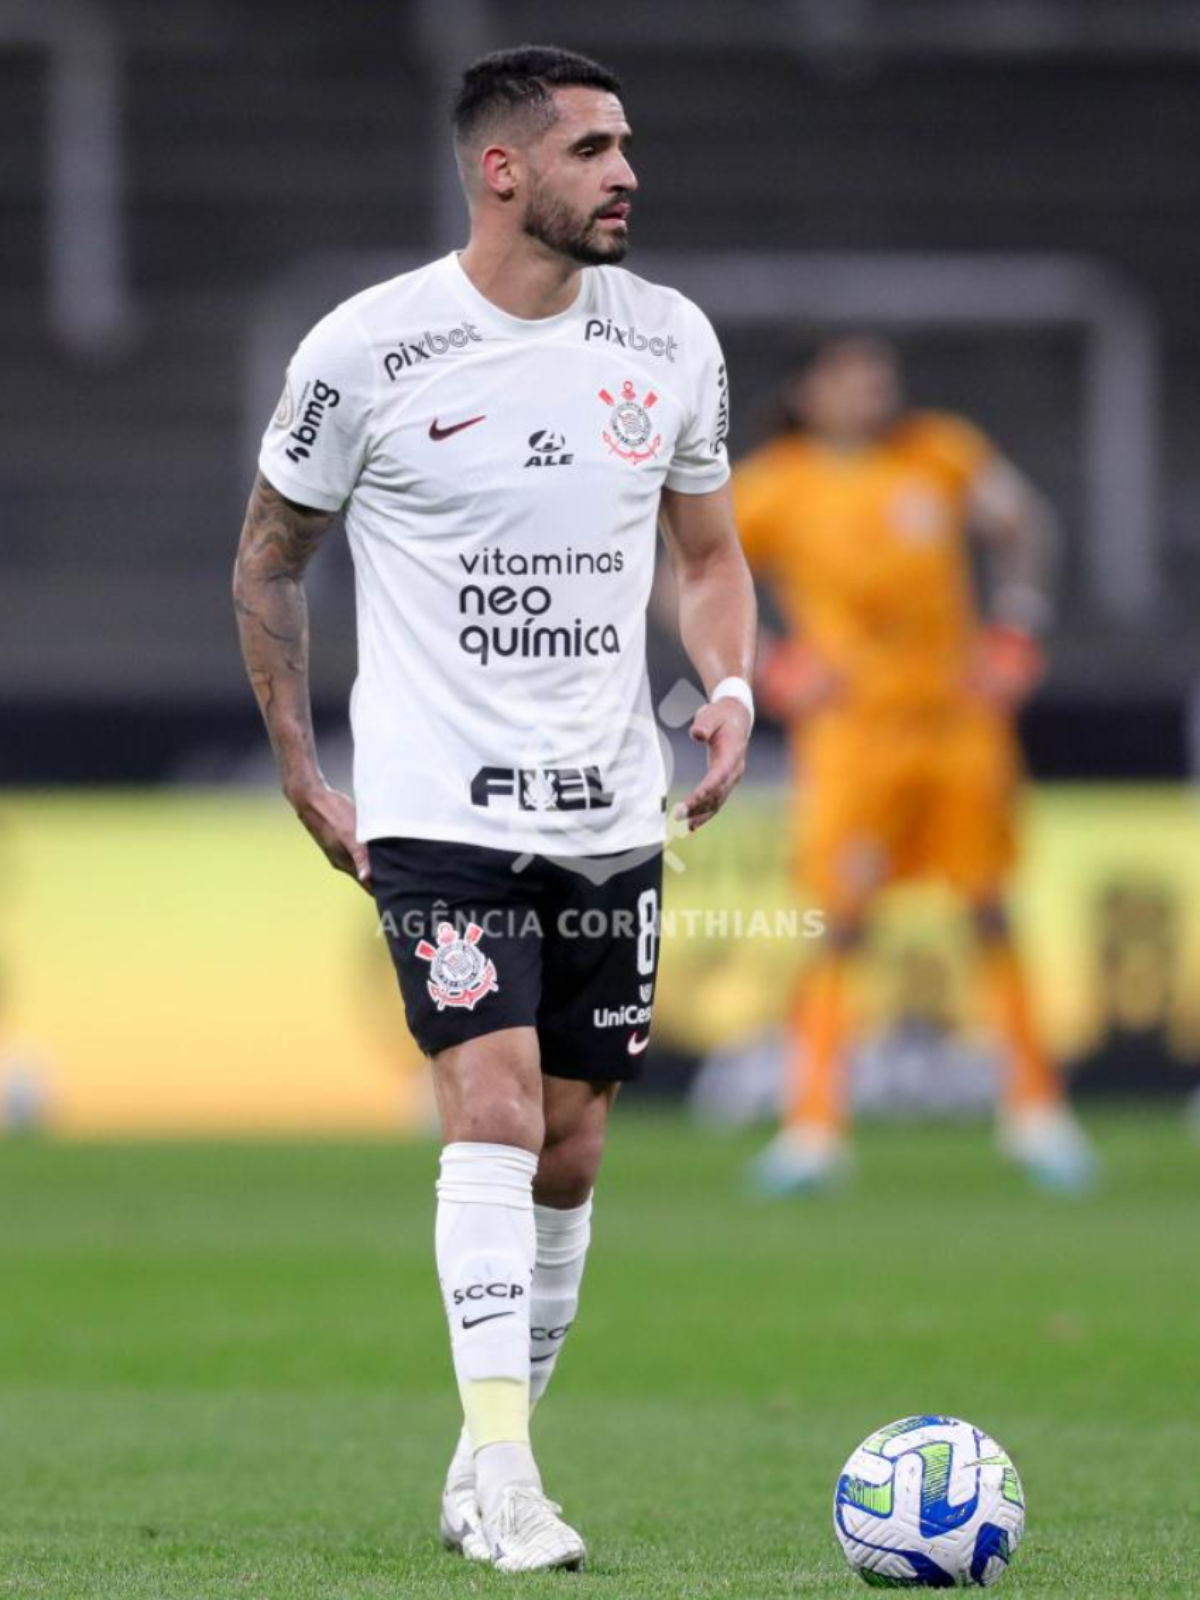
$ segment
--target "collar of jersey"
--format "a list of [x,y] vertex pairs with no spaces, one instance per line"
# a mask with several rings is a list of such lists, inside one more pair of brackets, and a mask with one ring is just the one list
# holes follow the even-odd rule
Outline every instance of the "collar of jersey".
[[445,258],[448,277],[454,286],[458,297],[468,303],[477,314],[518,337],[533,337],[544,334],[578,318],[591,305],[593,268],[584,268],[581,274],[580,289],[574,302],[562,312],[548,317],[536,319],[522,319],[507,313],[479,292],[462,267],[458,252],[453,252]]

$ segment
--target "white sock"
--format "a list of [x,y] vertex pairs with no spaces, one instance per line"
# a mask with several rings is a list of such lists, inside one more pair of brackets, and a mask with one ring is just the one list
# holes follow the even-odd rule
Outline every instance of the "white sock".
[[481,1515],[485,1521],[493,1514],[505,1489],[514,1484],[531,1485],[541,1491],[541,1480],[529,1444],[495,1443],[477,1450],[475,1458],[476,1478],[476,1497]]
[[566,1210],[534,1205],[537,1246],[532,1288],[529,1362],[531,1409],[541,1399],[556,1366],[558,1357],[575,1318],[591,1231],[592,1197],[578,1207]]
[[436,1257],[450,1332],[454,1365],[469,1432],[475,1448],[480,1504],[485,1516],[509,1482],[541,1483],[527,1437],[531,1287],[536,1249],[532,1194],[537,1157],[516,1147],[466,1142],[450,1144],[443,1150],[437,1192]]
[[474,1448],[464,1421],[447,1473],[446,1486],[447,1490],[451,1490],[467,1483],[473,1483],[475,1475],[474,1456]]

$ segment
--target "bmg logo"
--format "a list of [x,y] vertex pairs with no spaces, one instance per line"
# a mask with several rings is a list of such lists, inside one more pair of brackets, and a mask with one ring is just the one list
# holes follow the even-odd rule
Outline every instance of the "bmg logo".
[[317,440],[321,424],[328,409],[336,408],[340,402],[340,391],[318,378],[310,388],[306,388],[301,400],[300,424],[290,432],[289,437],[297,443],[287,448],[284,454],[295,463],[308,458]]

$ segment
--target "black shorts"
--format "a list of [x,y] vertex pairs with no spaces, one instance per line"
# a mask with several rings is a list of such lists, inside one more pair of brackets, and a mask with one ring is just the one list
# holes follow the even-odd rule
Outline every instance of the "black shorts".
[[552,859],[465,844],[411,839],[386,839],[369,843],[374,895],[396,967],[410,1032],[427,1055],[498,1030],[529,1025],[537,1030],[543,1071],[554,1076],[593,1081],[630,1081],[640,1076],[652,1015],[661,915],[662,853],[658,847],[618,855]]

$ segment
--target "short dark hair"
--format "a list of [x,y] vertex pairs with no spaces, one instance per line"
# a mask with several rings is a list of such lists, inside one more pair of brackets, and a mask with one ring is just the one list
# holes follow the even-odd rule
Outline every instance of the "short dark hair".
[[552,90],[559,87],[589,87],[619,95],[621,84],[614,73],[588,57],[552,46],[525,45],[488,54],[473,63],[465,71],[452,105],[452,122],[456,144],[470,142],[488,123],[513,113],[523,114],[544,130],[556,120]]
[[783,346],[784,362],[773,389],[760,404],[749,431],[756,442],[765,442],[776,437],[805,432],[806,424],[796,408],[794,390],[795,383],[834,362],[850,348],[869,349],[878,352],[892,362],[898,373],[903,374],[904,352],[891,335],[885,335],[869,327],[854,323],[816,331],[802,325],[794,330]]

